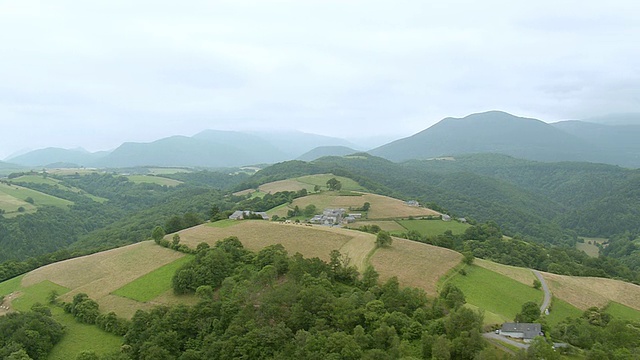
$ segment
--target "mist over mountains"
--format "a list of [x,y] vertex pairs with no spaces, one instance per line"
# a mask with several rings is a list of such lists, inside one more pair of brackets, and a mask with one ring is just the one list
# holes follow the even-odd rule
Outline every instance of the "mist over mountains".
[[[502,154],[524,159],[547,162],[572,161],[603,163],[635,168],[640,166],[640,116],[632,114],[548,123],[535,119],[520,117],[499,111],[491,111],[458,118],[446,118],[432,126],[411,136],[393,141],[366,152],[396,162],[414,159],[426,159],[467,154],[486,153]],[[47,148],[33,151],[4,160],[13,164],[30,167],[40,167],[52,164],[74,164],[87,167],[114,168],[145,166],[225,167],[274,163],[294,159],[312,161],[323,156],[342,156],[366,150],[344,139],[300,132],[275,133],[205,130],[193,136],[173,136],[146,143],[127,142],[110,152],[89,152],[83,149]]]

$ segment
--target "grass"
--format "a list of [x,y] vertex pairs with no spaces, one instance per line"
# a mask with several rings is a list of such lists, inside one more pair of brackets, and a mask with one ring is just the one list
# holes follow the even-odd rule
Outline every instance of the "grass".
[[369,260],[380,275],[380,280],[383,282],[396,275],[402,286],[418,287],[424,289],[428,296],[435,297],[437,293],[437,287],[439,279],[447,274],[451,269],[460,264],[462,257],[460,253],[447,249],[404,239],[394,238],[391,248],[378,248]]
[[585,241],[582,243],[576,243],[576,248],[584,252],[591,257],[599,257],[599,249],[596,245],[596,243],[601,244],[609,240],[604,238],[589,238],[581,237]]
[[5,296],[16,291],[20,289],[20,284],[24,275],[21,275],[5,281],[1,283],[0,284],[0,296]]
[[467,302],[493,314],[500,316],[503,321],[512,321],[516,314],[520,312],[522,304],[529,301],[533,301],[537,303],[541,303],[543,298],[543,292],[532,288],[508,277],[476,265],[473,265],[465,267],[466,276],[459,274],[455,276],[449,281],[461,289],[466,296]]
[[11,306],[15,309],[22,312],[29,311],[33,305],[37,303],[46,304],[48,303],[47,297],[49,296],[52,291],[56,291],[60,295],[67,293],[69,289],[47,280],[41,282],[28,287],[24,287],[19,290],[22,294],[22,295],[12,301]]
[[113,294],[141,302],[147,302],[159,296],[165,292],[171,289],[173,275],[181,266],[187,262],[192,260],[194,256],[185,256],[144,275],[113,292]]
[[70,289],[70,291],[61,297],[61,301],[70,301],[74,295],[81,292],[86,293],[100,305],[101,311],[108,312],[113,311],[121,317],[130,317],[139,309],[148,309],[152,306],[110,294],[118,289],[146,274],[151,272],[184,256],[184,254],[158,246],[152,240],[135,244],[95,254],[59,262],[39,268],[25,275],[22,279],[22,287],[28,287],[46,280],[50,281]]
[[370,209],[367,213],[368,219],[373,220],[386,220],[413,216],[417,217],[434,215],[438,214],[432,210],[424,208],[407,206],[403,201],[389,197],[380,195],[365,193],[361,193],[361,196],[340,196],[335,192],[324,192],[317,194],[313,194],[300,198],[296,199],[290,204],[272,209],[267,212],[270,216],[275,215],[286,217],[288,210],[298,206],[302,209],[311,204],[315,205],[318,209],[333,208],[360,208],[368,201],[371,205]]
[[341,189],[351,191],[366,191],[366,189],[361,186],[355,181],[349,178],[338,176],[331,174],[320,174],[316,175],[310,175],[297,178],[296,180],[304,184],[311,185],[312,188],[316,186],[316,185],[326,189],[327,185],[327,181],[332,178],[336,178],[342,185]]
[[439,220],[398,220],[398,223],[404,227],[408,231],[412,230],[416,231],[422,235],[431,237],[443,234],[448,230],[449,230],[455,235],[463,234],[470,225],[454,221],[444,221],[437,219]]
[[[8,216],[20,214],[17,209],[22,206],[26,212],[33,212],[38,205],[48,205],[63,208],[73,204],[73,202],[46,194],[17,185],[8,185],[0,182],[0,209],[4,210]],[[34,204],[30,204],[25,200],[30,197],[34,200]]]
[[126,177],[131,181],[137,184],[145,183],[156,184],[162,186],[174,187],[178,185],[182,184],[182,182],[177,180],[156,176],[142,175],[131,175]]
[[640,322],[640,311],[621,304],[616,302],[610,302],[606,308],[606,312],[616,318],[638,322]]
[[55,308],[51,310],[54,319],[62,324],[66,328],[66,333],[58,344],[56,344],[47,358],[47,360],[62,360],[75,359],[78,354],[83,351],[93,351],[99,356],[119,351],[123,341],[122,337],[117,336],[106,332],[93,325],[89,325],[80,323],[75,320],[72,315],[64,313],[63,309]]
[[226,220],[221,220],[209,223],[207,223],[207,226],[219,228],[224,228],[233,226],[239,223],[239,221],[238,220],[224,219]]
[[353,223],[348,225],[349,228],[357,229],[361,226],[369,225],[369,226],[373,225],[377,225],[383,230],[390,232],[399,233],[405,232],[407,230],[395,221],[391,220],[371,221],[364,220],[366,221],[357,221]]
[[13,179],[10,181],[17,183],[25,183],[44,184],[53,186],[63,190],[76,193],[81,194],[99,203],[103,203],[109,200],[108,199],[89,194],[78,188],[74,187],[69,187],[63,184],[60,180],[49,177],[44,177],[40,175],[24,175]]
[[169,175],[179,173],[188,173],[192,172],[191,170],[183,168],[150,168],[148,169],[151,175]]
[[547,323],[553,327],[568,317],[571,318],[577,318],[582,315],[583,311],[579,309],[564,301],[554,297],[552,301],[550,312],[546,317]]

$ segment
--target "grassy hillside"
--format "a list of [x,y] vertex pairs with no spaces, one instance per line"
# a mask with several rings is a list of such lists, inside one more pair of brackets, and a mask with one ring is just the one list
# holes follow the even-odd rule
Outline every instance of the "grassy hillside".
[[[24,213],[34,212],[38,206],[54,206],[64,208],[73,204],[73,202],[46,194],[17,185],[9,185],[4,183],[0,183],[0,209],[5,211],[5,216],[15,216],[20,214],[19,209],[20,207],[24,208]],[[33,199],[33,204],[26,201],[29,198]]]
[[182,182],[177,180],[157,176],[139,175],[131,175],[127,177],[130,181],[138,184],[143,183],[157,184],[157,185],[173,187],[182,184]]
[[75,193],[83,195],[88,197],[97,202],[102,203],[108,201],[108,199],[101,197],[95,196],[84,191],[76,187],[70,186],[65,185],[62,181],[51,177],[45,177],[41,175],[25,175],[21,176],[11,179],[11,183],[25,184],[28,188],[28,184],[37,184],[48,185],[54,187],[58,189]]
[[407,231],[412,230],[416,231],[424,236],[435,236],[443,234],[445,231],[450,230],[455,235],[462,234],[470,225],[455,221],[429,220],[398,220],[399,224],[404,227]]
[[528,301],[532,301],[541,304],[544,296],[543,291],[535,289],[510,278],[479,266],[475,265],[465,267],[466,275],[458,274],[448,281],[459,287],[464,293],[468,303],[483,309],[487,312],[486,321],[491,321],[500,318],[499,323],[513,320],[515,316],[521,309],[521,305]]

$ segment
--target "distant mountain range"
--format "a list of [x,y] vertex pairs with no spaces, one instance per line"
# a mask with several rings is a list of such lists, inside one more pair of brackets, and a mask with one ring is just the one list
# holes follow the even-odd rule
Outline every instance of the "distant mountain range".
[[[426,159],[466,154],[487,153],[502,154],[524,159],[549,162],[566,161],[578,161],[602,163],[638,168],[640,163],[640,115],[632,114],[548,123],[535,119],[519,117],[500,111],[491,111],[458,118],[446,118],[432,126],[414,135],[394,141],[368,151],[372,155],[398,162],[414,159]],[[274,163],[294,159],[309,161],[325,156],[342,156],[362,151],[355,145],[344,139],[300,132],[276,133],[206,130],[193,136],[174,136],[147,143],[126,142],[111,152],[91,153],[83,149],[72,149],[48,148],[33,151],[4,160],[18,165],[30,167],[44,167],[63,164],[91,167],[112,168],[143,166],[184,166],[212,168]]]
[[89,167],[112,168],[143,166],[181,166],[204,167],[227,167],[278,162],[293,159],[319,146],[356,146],[346,140],[319,135],[299,132],[275,133],[253,133],[230,131],[206,130],[191,137],[183,136],[174,136],[147,143],[126,142],[111,152],[102,152],[90,153],[83,149],[46,148],[33,151],[7,159],[10,163],[33,167],[49,167],[49,165],[63,163]]
[[463,118],[446,118],[425,130],[406,138],[398,140],[369,151],[370,154],[382,157],[394,161],[401,161],[413,159],[424,159],[455,155],[479,153],[492,153],[509,155],[518,158],[541,161],[580,161],[612,164],[630,167],[640,167],[640,146],[638,140],[640,133],[640,125],[607,125],[591,123],[583,121],[566,121],[550,124],[536,119],[524,118],[498,111],[492,111],[484,113],[473,114]]

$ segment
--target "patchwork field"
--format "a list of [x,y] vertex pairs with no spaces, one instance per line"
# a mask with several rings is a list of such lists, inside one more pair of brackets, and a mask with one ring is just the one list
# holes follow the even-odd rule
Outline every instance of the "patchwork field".
[[84,292],[99,303],[101,310],[105,312],[113,311],[124,317],[130,317],[138,308],[152,308],[152,304],[139,302],[111,294],[116,290],[144,275],[149,273],[184,256],[184,254],[160,247],[151,241],[147,241],[99,253],[48,265],[30,272],[23,277],[20,284],[22,288],[28,288],[44,281],[49,281],[70,290],[60,298],[64,301],[69,301],[77,293]]
[[448,230],[449,230],[455,235],[463,234],[470,225],[454,221],[430,220],[398,220],[398,223],[408,231],[413,230],[424,236],[435,236],[443,234]]
[[[353,180],[345,177],[335,176],[331,174],[320,174],[316,175],[310,175],[291,179],[276,181],[259,186],[258,191],[262,193],[273,193],[285,191],[298,191],[305,189],[310,192],[313,192],[315,186],[319,186],[324,190],[326,190],[328,180],[335,178],[341,182],[342,190],[351,191],[365,191],[365,189]],[[245,195],[256,191],[253,189],[249,189],[234,193],[234,195]]]
[[[8,185],[4,183],[0,183],[0,209],[5,210],[5,216],[14,216],[19,214],[18,208],[23,207],[25,212],[32,212],[36,210],[38,205],[48,205],[63,208],[73,204],[73,202],[49,195],[14,184]],[[34,205],[26,201],[29,198],[33,199]]]
[[172,187],[182,184],[182,182],[177,180],[156,176],[142,175],[131,175],[126,177],[131,181],[139,184],[143,183],[156,184],[161,186],[165,186]]

